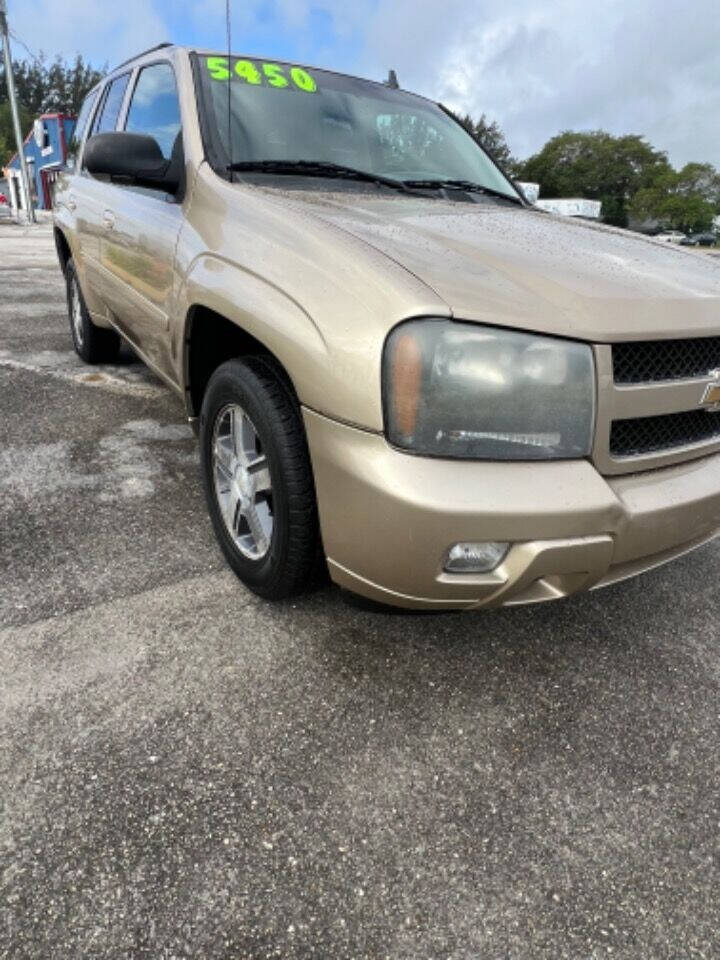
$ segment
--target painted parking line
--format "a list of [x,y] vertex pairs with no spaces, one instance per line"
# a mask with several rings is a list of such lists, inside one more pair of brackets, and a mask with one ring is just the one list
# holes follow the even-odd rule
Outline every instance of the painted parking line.
[[74,353],[67,351],[53,351],[49,350],[23,353],[0,350],[0,368],[23,371],[59,379],[76,384],[144,398],[156,398],[165,396],[169,389],[162,384],[151,379],[146,367],[135,364],[127,366],[111,365],[90,369],[77,360]]

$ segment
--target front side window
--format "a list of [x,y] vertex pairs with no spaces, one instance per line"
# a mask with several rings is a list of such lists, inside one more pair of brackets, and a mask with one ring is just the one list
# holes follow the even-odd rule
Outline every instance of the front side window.
[[464,181],[519,201],[517,191],[473,138],[438,105],[419,96],[378,83],[296,65],[216,55],[197,57],[207,133],[216,165],[272,163],[309,163],[336,164],[398,181]]
[[141,69],[132,97],[125,126],[127,132],[146,134],[152,136],[158,143],[166,159],[170,159],[176,139],[181,129],[180,109],[174,71],[169,63],[162,62]]
[[93,90],[86,98],[82,105],[79,115],[75,124],[71,138],[68,146],[67,165],[70,170],[74,169],[77,153],[82,142],[84,134],[97,99],[98,94],[98,90]]
[[107,132],[115,130],[122,105],[130,74],[126,73],[116,78],[109,84],[104,101],[94,122],[92,134]]

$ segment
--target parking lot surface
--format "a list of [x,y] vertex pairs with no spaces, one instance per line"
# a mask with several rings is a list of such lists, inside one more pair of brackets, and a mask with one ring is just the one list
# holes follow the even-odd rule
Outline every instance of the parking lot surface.
[[331,586],[297,601],[271,606],[247,592],[223,565],[202,503],[196,448],[179,400],[129,355],[111,368],[84,368],[71,351],[61,278],[48,224],[24,229],[5,222],[0,232],[0,958],[240,959],[245,958],[549,958],[714,958],[720,956],[720,633],[718,618],[719,541],[638,580],[558,604],[473,614],[429,615],[384,614],[352,606]]

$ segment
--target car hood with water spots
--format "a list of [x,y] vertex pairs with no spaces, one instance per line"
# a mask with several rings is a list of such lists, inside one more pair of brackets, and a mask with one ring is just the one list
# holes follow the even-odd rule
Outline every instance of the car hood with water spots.
[[284,200],[374,247],[415,275],[443,300],[458,319],[498,324],[601,342],[624,340],[700,336],[720,333],[720,259],[685,250],[626,231],[509,205],[489,198],[473,203],[402,195],[382,197],[366,192],[321,191],[282,191]]

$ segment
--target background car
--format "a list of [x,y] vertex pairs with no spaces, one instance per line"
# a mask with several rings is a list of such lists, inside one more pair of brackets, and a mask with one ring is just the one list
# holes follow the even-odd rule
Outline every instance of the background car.
[[687,239],[685,234],[679,231],[669,230],[671,231],[664,231],[656,235],[655,239],[667,242],[676,243],[681,243]]
[[715,234],[711,232],[702,232],[700,233],[691,234],[681,241],[680,241],[682,245],[691,246],[700,246],[707,247],[714,246],[717,241],[717,238]]

